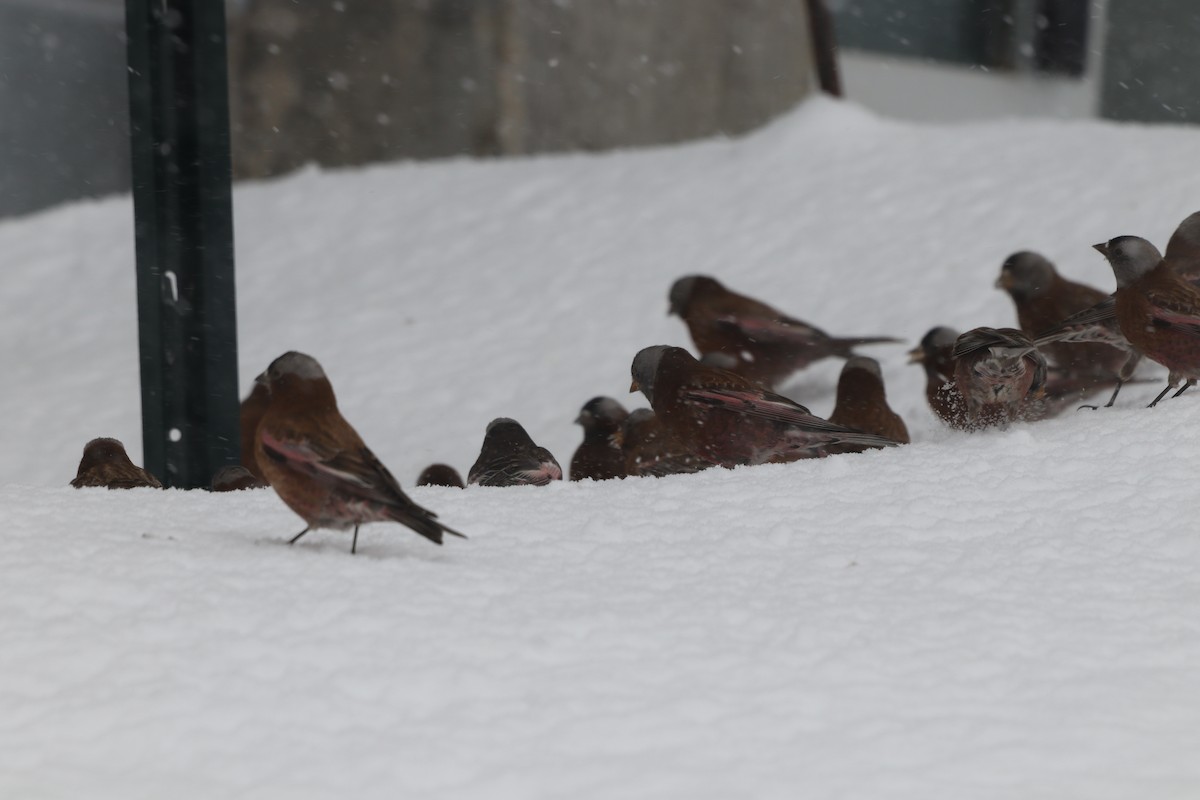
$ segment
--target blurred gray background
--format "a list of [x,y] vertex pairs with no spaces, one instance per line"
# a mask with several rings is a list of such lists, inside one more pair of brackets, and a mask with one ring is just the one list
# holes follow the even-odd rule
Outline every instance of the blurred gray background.
[[[259,0],[237,0],[228,4],[234,163],[237,178],[277,175],[309,162],[337,166],[384,160],[462,155],[489,156],[661,144],[721,133],[736,134],[758,127],[816,90],[806,0]],[[835,20],[846,96],[883,113],[915,119],[966,119],[1008,116],[1090,117],[1157,122],[1193,122],[1200,113],[1200,2],[1180,0],[826,0]],[[129,183],[123,0],[0,0],[0,216],[27,213],[63,201],[127,190]]]
[[123,4],[121,0],[0,0],[0,216],[24,213],[74,198],[99,196],[128,189],[130,178]]

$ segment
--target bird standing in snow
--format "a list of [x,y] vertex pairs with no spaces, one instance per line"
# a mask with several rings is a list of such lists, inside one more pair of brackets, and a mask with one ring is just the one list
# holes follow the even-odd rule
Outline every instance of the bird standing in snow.
[[1200,378],[1200,289],[1179,276],[1150,242],[1136,236],[1120,236],[1093,247],[1108,259],[1116,278],[1115,314],[1122,333],[1136,350],[1169,370],[1168,384],[1149,406],[1154,406],[1183,380],[1185,384],[1172,397],[1177,397]]
[[710,276],[692,275],[676,280],[669,292],[670,314],[678,315],[685,323],[701,357],[709,357],[709,363],[728,369],[768,389],[772,389],[790,375],[816,361],[832,356],[848,358],[854,355],[852,347],[868,344],[898,342],[892,337],[837,338],[754,299],[731,291]]
[[[1013,301],[1021,330],[1029,336],[1036,337],[1072,315],[1103,302],[1109,296],[1100,290],[1063,278],[1049,260],[1037,253],[1022,251],[1009,256],[1003,264],[996,286],[1006,291]],[[1099,383],[1108,381],[1120,372],[1127,359],[1126,350],[1110,344],[1073,342],[1069,338],[1046,342],[1038,347],[1060,374],[1083,378],[1092,377]]]
[[682,348],[660,345],[642,349],[633,360],[631,391],[641,389],[668,433],[702,460],[725,467],[787,461],[827,455],[829,445],[844,444],[884,447],[898,444],[887,438],[848,429],[811,414],[808,409],[733,372],[702,364]]
[[1164,252],[1164,258],[1169,268],[1183,279],[1193,283],[1200,281],[1200,211],[1193,213],[1182,221],[1170,239]]
[[[1142,356],[1123,334],[1117,319],[1115,295],[1109,295],[1087,308],[1073,314],[1038,333],[1035,343],[1041,348],[1055,342],[1091,342],[1108,344],[1126,353],[1126,360],[1118,373],[1115,388],[1105,407],[1112,407],[1123,384],[1130,380]],[[1193,285],[1200,281],[1200,212],[1194,212],[1181,222],[1170,239],[1163,257],[1167,269]]]
[[320,528],[354,531],[351,553],[356,552],[358,529],[364,522],[397,521],[437,544],[442,544],[443,534],[466,537],[437,520],[437,515],[416,504],[404,494],[398,483],[339,412],[332,387],[318,361],[307,355],[292,351],[277,358],[257,380],[267,388],[271,397],[256,431],[256,456],[262,471],[281,499],[306,522],[307,527],[288,542],[292,545],[309,531]]
[[1116,316],[1116,297],[1109,295],[1095,305],[1071,315],[1039,334],[1035,340],[1035,345],[1041,348],[1060,342],[1103,343],[1122,352],[1125,359],[1116,376],[1114,389],[1105,407],[1112,407],[1122,386],[1131,379],[1142,357],[1121,331]]
[[144,487],[155,488],[162,488],[161,482],[154,476],[142,468],[133,464],[120,441],[114,438],[96,438],[86,444],[77,471],[77,475],[69,484],[75,488],[92,487],[104,487],[110,489],[124,489]]
[[468,484],[489,486],[546,485],[555,480],[562,480],[562,470],[558,463],[546,448],[537,446],[522,426],[511,418],[496,418],[487,426],[480,454],[468,473]]

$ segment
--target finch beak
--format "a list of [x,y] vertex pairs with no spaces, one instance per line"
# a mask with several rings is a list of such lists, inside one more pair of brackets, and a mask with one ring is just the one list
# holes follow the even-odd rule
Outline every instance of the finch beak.
[[574,424],[582,425],[583,423],[583,417],[581,413],[574,421]]
[[255,385],[264,386],[262,387],[269,389],[270,387],[270,383],[265,370],[264,372],[259,374],[254,380]]
[[925,359],[925,354],[923,348],[919,347],[912,350],[908,353],[908,364],[924,363]]
[[1093,248],[1099,252],[1107,258],[1109,254],[1109,249],[1107,243],[1101,243],[1097,244],[1093,244]]
[[636,380],[631,382],[629,392],[632,393],[636,392],[640,390],[640,386],[638,384]]
[[1002,272],[998,279],[995,281],[994,288],[1006,290],[1010,289],[1012,285],[1011,275],[1006,272]]

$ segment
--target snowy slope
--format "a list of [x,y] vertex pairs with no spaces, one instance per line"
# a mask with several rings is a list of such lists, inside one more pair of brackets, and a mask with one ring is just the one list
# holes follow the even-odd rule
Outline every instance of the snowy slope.
[[[1142,410],[1158,384],[1127,388],[1119,408],[969,437],[940,429],[924,406],[921,371],[904,363],[904,347],[872,347],[916,444],[892,451],[665,479],[508,490],[415,489],[412,495],[472,538],[437,549],[397,526],[369,526],[353,559],[345,536],[322,531],[287,549],[301,522],[270,493],[79,492],[65,488],[87,438],[112,434],[140,453],[130,204],[122,197],[0,223],[1,277],[0,524],[0,797],[555,797],[1188,798],[1200,796],[1200,599],[1195,397]],[[686,272],[708,273],[835,333],[919,336],[932,325],[1012,324],[1008,298],[990,286],[1010,251],[1040,249],[1071,277],[1109,288],[1112,273],[1088,244],[1129,232],[1160,243],[1200,202],[1195,186],[1198,131],[1091,123],[1020,123],[927,127],[878,120],[853,107],[819,100],[749,138],[602,156],[396,165],[336,173],[310,172],[236,190],[242,381],[247,382],[283,349],[307,350],[325,364],[346,415],[406,486],[434,459],[469,467],[490,418],[515,416],[565,464],[580,436],[570,419],[596,393],[641,405],[626,393],[630,357],[647,343],[688,344],[683,325],[665,315],[669,283]],[[787,389],[819,414],[830,411],[837,362],[800,374]]]

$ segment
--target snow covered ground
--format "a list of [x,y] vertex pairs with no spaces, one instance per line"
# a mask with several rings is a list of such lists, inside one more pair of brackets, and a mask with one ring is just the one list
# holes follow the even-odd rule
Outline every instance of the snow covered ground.
[[[689,476],[531,489],[413,489],[412,495],[472,538],[437,548],[398,526],[367,526],[353,558],[346,535],[319,531],[291,549],[282,543],[303,525],[270,491],[228,494],[67,489],[86,440],[115,435],[141,460],[130,200],[117,197],[0,223],[0,365],[0,797],[908,798],[1193,798],[1200,795],[1200,535],[1196,532],[1200,393],[1144,410],[1158,383],[1128,387],[1117,408],[971,436],[941,429],[923,405],[923,376],[898,346],[877,346],[892,404],[908,421],[915,444],[892,451]],[[1037,248],[1072,278],[1111,288],[1111,270],[1088,245],[1124,233],[1160,243],[1199,205],[1197,129],[1058,122],[924,126],[880,120],[852,106],[817,100],[748,138],[612,155],[394,165],[334,173],[309,172],[236,190],[242,382],[287,348],[310,352],[326,366],[347,417],[406,487],[433,460],[469,467],[490,418],[514,416],[565,465],[581,435],[570,420],[597,393],[640,405],[626,393],[631,355],[649,343],[689,344],[682,324],[665,314],[672,279],[705,272],[837,334],[895,334],[914,342],[932,325],[1012,324],[1010,301],[991,285],[1010,251]],[[819,413],[830,412],[839,363],[828,362],[795,377],[787,391]]]

